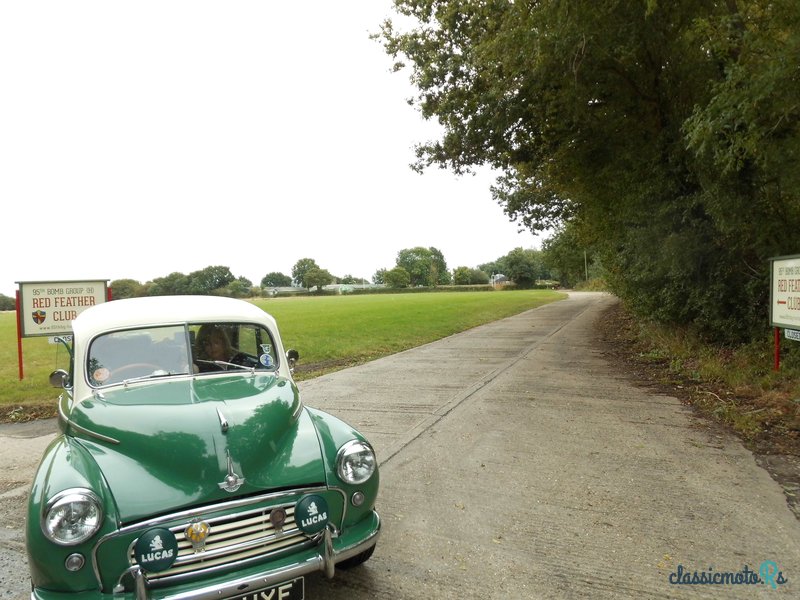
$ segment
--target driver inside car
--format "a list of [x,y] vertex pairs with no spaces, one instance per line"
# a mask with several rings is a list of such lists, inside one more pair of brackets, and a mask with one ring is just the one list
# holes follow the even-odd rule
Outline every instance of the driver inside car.
[[[199,328],[196,342],[197,350],[197,354],[196,358],[199,362],[199,371],[209,370],[209,362],[237,363],[237,358],[240,358],[240,354],[232,347],[227,334],[224,329],[214,324],[205,324]],[[226,366],[216,364],[212,369],[226,368]]]

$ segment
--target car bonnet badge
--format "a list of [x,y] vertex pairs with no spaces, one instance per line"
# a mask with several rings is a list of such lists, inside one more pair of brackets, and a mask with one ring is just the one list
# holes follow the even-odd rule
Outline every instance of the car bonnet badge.
[[187,527],[184,532],[184,537],[191,542],[194,551],[196,554],[205,550],[205,542],[210,532],[210,526],[206,522],[199,519],[194,519]]
[[239,476],[234,472],[232,459],[229,450],[226,450],[227,458],[227,474],[223,482],[218,483],[219,488],[231,493],[236,492],[245,482],[245,478]]

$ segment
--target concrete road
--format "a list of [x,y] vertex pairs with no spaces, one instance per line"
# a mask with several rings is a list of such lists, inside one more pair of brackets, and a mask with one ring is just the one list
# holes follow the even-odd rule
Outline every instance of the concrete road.
[[[376,447],[382,467],[382,487],[379,506],[385,528],[376,553],[368,563],[328,581],[321,576],[307,578],[306,598],[745,598],[800,597],[800,524],[787,506],[781,489],[735,438],[708,427],[674,398],[654,395],[619,378],[589,342],[593,321],[614,300],[602,294],[581,293],[556,303],[381,360],[302,383],[304,402],[338,415],[364,431]],[[0,598],[24,598],[24,576],[18,576],[22,533],[16,525],[35,456],[50,435],[0,427],[0,507],[7,531],[0,531]],[[673,583],[693,574],[732,581],[752,579],[762,571],[770,582],[755,584],[690,585]]]

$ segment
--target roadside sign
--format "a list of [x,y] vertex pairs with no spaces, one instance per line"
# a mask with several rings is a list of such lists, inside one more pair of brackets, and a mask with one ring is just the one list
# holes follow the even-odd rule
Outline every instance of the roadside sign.
[[48,336],[51,343],[57,343],[55,338],[61,336],[70,336],[71,342],[72,322],[84,309],[110,300],[110,291],[107,280],[31,282],[20,281],[15,303],[16,313],[19,380],[24,378],[22,339],[26,337]]
[[796,330],[788,329],[785,330],[785,337],[790,340],[799,341],[800,341],[800,331]]
[[48,336],[72,333],[71,321],[87,308],[107,301],[107,280],[87,281],[25,282],[19,282],[20,312],[21,337]]
[[770,258],[771,267],[770,290],[770,325],[779,328],[800,330],[800,255]]

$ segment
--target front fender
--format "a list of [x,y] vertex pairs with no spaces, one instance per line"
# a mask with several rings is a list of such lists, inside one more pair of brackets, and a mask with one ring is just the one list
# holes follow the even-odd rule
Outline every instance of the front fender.
[[[308,407],[304,408],[309,414],[316,429],[326,467],[327,483],[329,487],[341,489],[347,498],[345,516],[343,527],[352,526],[364,519],[372,516],[379,488],[379,469],[377,468],[369,480],[359,485],[353,485],[346,483],[338,478],[336,460],[339,449],[348,442],[354,440],[359,440],[369,443],[363,435],[343,421],[323,411]],[[358,491],[362,492],[366,498],[362,506],[354,506],[351,501],[353,494]]]
[[[91,455],[73,438],[62,435],[55,438],[45,451],[33,481],[29,498],[26,528],[26,546],[33,585],[38,588],[78,591],[97,589],[98,583],[92,568],[92,548],[100,537],[116,529],[118,520],[117,510],[112,497],[100,470]],[[62,546],[54,543],[45,537],[41,524],[48,501],[56,494],[71,488],[84,488],[93,491],[101,501],[104,513],[102,525],[96,534],[84,543],[72,546]],[[64,565],[67,557],[76,553],[82,554],[86,561],[84,567],[76,572],[68,572]]]

